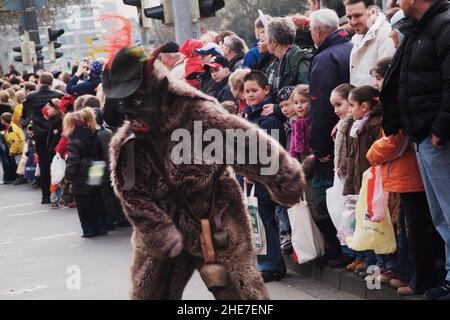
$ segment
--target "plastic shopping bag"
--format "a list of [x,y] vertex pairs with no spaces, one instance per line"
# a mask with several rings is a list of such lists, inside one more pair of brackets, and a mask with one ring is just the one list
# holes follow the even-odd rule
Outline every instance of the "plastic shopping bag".
[[265,229],[262,221],[259,214],[258,209],[258,199],[254,196],[255,192],[256,185],[253,185],[251,191],[250,196],[247,196],[247,183],[244,183],[244,190],[245,198],[247,202],[248,210],[251,216],[252,230],[255,246],[255,250],[257,255],[267,255],[267,245]]
[[379,222],[383,220],[385,216],[385,209],[388,205],[389,193],[383,190],[382,179],[382,172],[380,166],[375,166],[370,168],[370,176],[368,180],[367,201],[367,212],[366,219],[375,222]]
[[368,181],[372,174],[369,168],[364,174],[361,191],[356,207],[356,227],[353,236],[346,238],[346,242],[349,248],[357,251],[374,250],[376,254],[390,254],[395,252],[397,248],[394,230],[391,220],[388,207],[385,207],[385,212],[384,219],[379,222],[373,222],[366,219],[368,207],[367,202]]
[[341,245],[346,245],[346,238],[352,236],[354,233],[356,225],[355,215],[356,211],[356,206],[359,196],[357,195],[348,195],[344,197],[344,202],[343,211],[341,212],[341,216],[339,220],[339,224],[336,226],[337,232],[337,237],[340,241]]
[[65,175],[66,165],[65,161],[61,158],[59,154],[56,154],[53,159],[51,165],[51,184],[56,185],[60,183],[63,179]]
[[[322,234],[316,225],[313,220],[306,200],[303,200],[288,210],[288,214],[292,232],[291,239],[295,256],[298,264],[303,264],[313,260],[322,256],[325,254],[325,242]],[[305,193],[302,199],[306,199]]]

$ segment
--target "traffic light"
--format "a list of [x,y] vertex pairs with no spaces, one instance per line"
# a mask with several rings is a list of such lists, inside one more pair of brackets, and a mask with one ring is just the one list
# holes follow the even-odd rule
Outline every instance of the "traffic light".
[[[14,57],[14,61],[20,62],[24,64],[25,65],[30,65],[36,63],[37,63],[38,56],[36,52],[36,46],[34,42],[30,40],[29,33],[25,31],[23,35],[21,37],[21,44],[19,47],[15,47],[14,46],[13,51],[21,54],[20,56],[16,56]],[[38,48],[42,49],[42,46],[38,46]]]
[[141,6],[141,0],[123,0],[123,3],[126,5],[135,6],[137,7]]
[[200,13],[201,18],[206,18],[215,16],[216,11],[220,10],[220,9],[224,8],[225,4],[224,0],[198,0]]
[[63,56],[63,53],[59,52],[56,52],[56,49],[60,48],[62,46],[61,43],[57,42],[57,38],[61,36],[65,32],[64,29],[56,29],[48,28],[47,30],[48,46],[48,50],[51,64],[52,63],[56,61],[56,59],[57,59]]
[[147,1],[143,1],[144,6],[144,13],[145,17],[152,19],[160,20],[164,22],[162,23],[169,24],[173,24],[174,22],[173,13],[173,9],[172,0],[162,0],[161,2],[162,4],[158,6],[154,7],[150,7],[146,8],[145,3]]

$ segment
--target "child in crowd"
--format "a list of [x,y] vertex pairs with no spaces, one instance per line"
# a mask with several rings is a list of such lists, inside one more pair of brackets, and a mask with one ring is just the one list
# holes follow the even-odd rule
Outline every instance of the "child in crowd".
[[296,114],[296,120],[292,124],[292,131],[290,149],[290,153],[292,157],[296,158],[299,162],[303,162],[312,152],[310,145],[309,118],[308,119],[309,109],[309,85],[298,85],[294,90],[292,96],[292,100]]
[[[276,203],[272,200],[268,191],[262,184],[257,183],[255,187],[255,195],[258,199],[258,210],[266,232],[267,248],[267,255],[260,255],[257,257],[258,261],[258,266],[265,282],[281,280],[286,274],[286,268],[280,247],[280,243],[279,232],[276,220]],[[269,135],[272,133],[278,133],[278,138],[281,145],[285,145],[285,135],[283,122],[276,118],[274,115],[266,116],[261,115],[264,106],[269,103],[272,103],[267,76],[263,72],[257,71],[253,71],[245,76],[244,83],[244,91],[246,100],[248,107],[243,111],[246,119],[260,128],[266,130]],[[272,135],[276,138],[276,134]]]
[[[48,158],[51,162],[56,154],[55,150],[59,142],[61,137],[62,131],[63,114],[60,108],[60,99],[52,99],[46,104],[44,113],[44,117],[48,117],[49,125],[49,130],[47,140],[47,144]],[[62,192],[61,182],[56,185],[51,185],[50,187],[51,197],[50,195],[51,207],[53,209],[59,209],[64,205],[61,200]]]
[[26,149],[25,155],[27,158],[25,169],[24,177],[27,181],[31,181],[33,186],[37,186],[37,182],[35,174],[38,161],[35,149],[35,147],[33,139],[33,126],[34,125],[30,124],[27,127],[27,137],[26,146],[23,148]]
[[[292,232],[288,215],[287,208],[277,205],[276,208],[276,216],[278,224],[280,235],[280,246],[283,253],[288,254],[292,252],[292,243],[291,236]],[[278,101],[280,101],[280,106],[289,117],[285,117],[288,119],[284,124],[285,131],[286,135],[286,145],[282,146],[287,150],[289,150],[292,132],[291,127],[291,123],[290,118],[295,116],[295,110],[292,101],[291,97],[294,90],[294,86],[288,86],[281,89],[278,95]]]
[[[351,112],[354,122],[350,130],[350,135],[352,139],[344,186],[343,195],[358,195],[362,186],[363,173],[371,167],[366,157],[367,152],[372,145],[381,135],[382,112],[379,100],[379,91],[371,86],[363,86],[352,90],[349,97],[349,101]],[[357,254],[364,257],[364,264],[357,258],[358,265],[349,266],[362,277],[367,275],[365,271],[368,267],[377,264],[377,259],[373,251],[365,251]]]
[[25,143],[25,139],[24,134],[22,129],[12,122],[12,113],[6,112],[1,115],[1,124],[5,127],[4,134],[6,143],[8,147],[9,152],[9,156],[14,158],[16,164],[19,162],[22,154]]
[[[347,171],[348,160],[350,152],[352,139],[350,136],[350,130],[354,121],[350,109],[350,105],[348,101],[350,93],[355,87],[349,84],[341,84],[332,91],[330,98],[330,102],[333,107],[336,114],[340,119],[336,127],[335,132],[334,171],[337,177],[343,181],[345,178]],[[341,246],[342,254],[336,259],[329,262],[329,267],[336,268],[347,267],[348,270],[353,270],[357,267],[363,270],[365,265],[364,262],[364,257],[359,257],[356,251],[352,250],[346,246]]]
[[96,124],[94,111],[90,108],[86,108],[81,111],[67,114],[64,119],[64,131],[69,137],[68,153],[65,177],[66,182],[70,185],[71,192],[75,197],[78,212],[83,232],[82,238],[90,238],[101,235],[106,235],[108,232],[105,220],[106,210],[103,202],[101,185],[89,185],[89,172],[93,161],[103,160],[103,153],[100,140],[96,131]]
[[237,113],[238,115],[242,115],[243,111],[247,106],[246,101],[244,95],[244,79],[247,74],[252,70],[249,69],[238,69],[231,74],[229,78],[229,85],[231,89],[233,96],[237,99],[238,103]]

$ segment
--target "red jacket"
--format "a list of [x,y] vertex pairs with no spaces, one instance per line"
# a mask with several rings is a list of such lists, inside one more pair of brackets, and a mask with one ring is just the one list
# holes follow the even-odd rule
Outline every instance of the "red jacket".
[[[418,164],[415,151],[412,143],[406,140],[406,136],[402,130],[397,135],[382,138],[375,142],[367,153],[367,158],[371,165],[381,165],[382,169],[383,189],[388,192],[405,193],[424,192],[424,187]],[[402,147],[405,150],[401,151]]]
[[200,73],[200,74],[204,72],[202,65],[200,56],[194,54],[193,50],[203,47],[203,43],[199,40],[193,39],[188,39],[180,48],[180,53],[185,56],[185,78],[188,79],[191,74],[196,73]]
[[65,159],[67,155],[68,144],[69,142],[69,138],[64,135],[62,135],[58,144],[55,148],[55,152],[59,153],[63,159]]

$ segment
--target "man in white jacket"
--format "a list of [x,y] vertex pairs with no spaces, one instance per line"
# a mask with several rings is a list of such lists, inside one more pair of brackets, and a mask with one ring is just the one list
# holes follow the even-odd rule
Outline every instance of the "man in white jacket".
[[356,87],[366,85],[373,85],[373,79],[370,72],[381,59],[393,56],[395,52],[394,44],[390,37],[391,31],[391,26],[384,15],[377,6],[375,6],[373,0],[349,0],[345,2],[347,16],[351,25],[356,33],[352,40],[354,44],[350,59],[350,83]]

